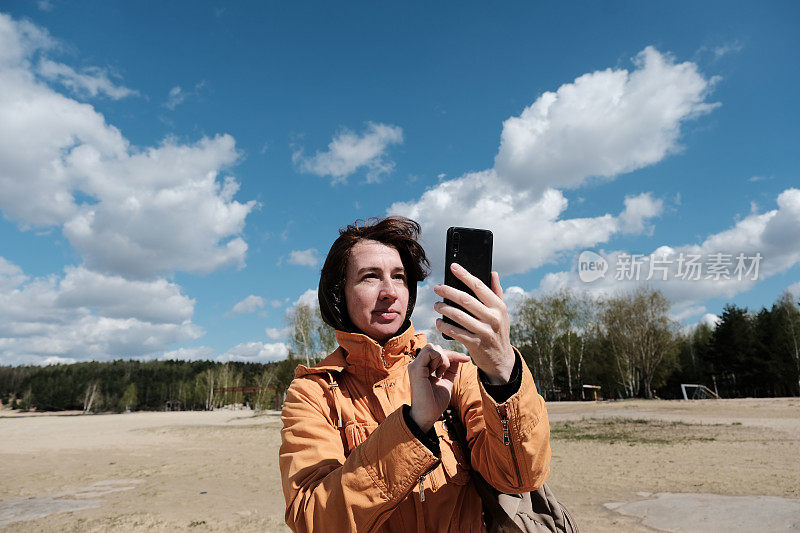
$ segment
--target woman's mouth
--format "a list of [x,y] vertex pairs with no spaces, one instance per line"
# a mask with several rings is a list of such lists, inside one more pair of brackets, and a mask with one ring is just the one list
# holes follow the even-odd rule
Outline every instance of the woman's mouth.
[[386,311],[375,311],[374,314],[376,314],[378,318],[385,320],[392,320],[399,316],[400,312],[388,310]]

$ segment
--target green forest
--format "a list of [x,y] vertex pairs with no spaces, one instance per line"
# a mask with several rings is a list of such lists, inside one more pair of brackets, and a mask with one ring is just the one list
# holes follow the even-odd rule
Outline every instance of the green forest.
[[[518,348],[534,376],[540,392],[549,401],[582,399],[583,385],[599,386],[604,399],[645,398],[682,398],[681,384],[700,384],[724,398],[791,396],[800,395],[800,302],[786,291],[770,307],[754,312],[734,304],[726,305],[718,322],[714,326],[703,323],[685,331],[669,316],[669,303],[660,292],[644,288],[635,292],[598,299],[566,291],[522,300],[512,314],[511,343]],[[263,363],[193,361],[123,360],[39,366],[0,366],[0,400],[10,408],[26,410],[81,410],[85,412],[117,412],[139,410],[208,410],[232,404],[247,405],[255,409],[279,409],[298,363],[313,364],[335,347],[335,338],[313,307],[299,306],[288,320],[294,334],[288,359],[279,362]],[[430,341],[456,350],[462,345],[434,336]]]
[[[43,366],[0,367],[0,396],[9,407],[25,410],[81,410],[85,412],[121,412],[129,410],[208,410],[232,404],[246,404],[257,409],[279,408],[283,392],[291,381],[297,361],[291,357],[283,361],[263,364],[238,362],[218,363],[206,361],[151,361],[119,360],[108,362],[88,362]],[[256,388],[258,392],[228,391],[226,389]]]

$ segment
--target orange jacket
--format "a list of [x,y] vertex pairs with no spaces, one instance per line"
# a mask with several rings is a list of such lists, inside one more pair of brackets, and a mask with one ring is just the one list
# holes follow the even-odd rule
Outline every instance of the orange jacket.
[[[366,335],[336,331],[339,348],[313,368],[299,366],[285,400],[282,413],[283,428],[279,459],[286,506],[285,520],[294,532],[324,531],[455,532],[484,531],[481,516],[481,500],[473,486],[459,447],[453,443],[441,420],[433,426],[440,439],[440,459],[412,434],[404,419],[401,407],[410,403],[410,386],[406,368],[415,350],[426,345],[425,335],[415,335],[412,325],[401,334],[389,340],[383,348]],[[498,405],[479,382],[475,364],[461,364],[451,399],[467,430],[472,464],[493,486],[506,493],[520,493],[540,488],[550,472],[549,424],[544,401],[536,390],[531,374],[524,363],[520,389],[505,402]]]

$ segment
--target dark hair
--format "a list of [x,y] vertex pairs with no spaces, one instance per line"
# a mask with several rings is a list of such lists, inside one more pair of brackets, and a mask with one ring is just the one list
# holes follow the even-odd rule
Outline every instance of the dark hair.
[[413,311],[417,292],[417,283],[424,280],[428,274],[430,265],[423,248],[417,240],[421,230],[420,225],[413,220],[400,216],[391,216],[381,219],[372,217],[366,221],[360,220],[339,230],[339,236],[331,246],[321,271],[318,293],[318,297],[321,315],[324,321],[336,330],[354,332],[359,331],[352,323],[348,314],[344,288],[348,263],[353,246],[363,240],[373,240],[392,247],[398,251],[405,270],[409,293],[407,313],[401,330],[405,328]]

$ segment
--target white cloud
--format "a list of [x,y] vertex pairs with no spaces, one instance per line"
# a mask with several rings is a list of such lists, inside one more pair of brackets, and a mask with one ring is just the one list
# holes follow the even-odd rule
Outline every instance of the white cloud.
[[266,304],[266,300],[260,296],[252,295],[246,296],[246,298],[235,304],[228,314],[230,315],[252,313],[263,308]]
[[[493,268],[503,276],[523,272],[557,260],[564,251],[582,247],[591,247],[610,238],[623,230],[633,231],[632,221],[644,228],[647,217],[661,211],[653,209],[646,213],[644,208],[633,214],[626,206],[624,222],[620,217],[609,214],[586,218],[558,219],[568,206],[568,201],[561,192],[555,189],[547,189],[536,199],[525,193],[514,194],[513,189],[499,181],[494,171],[490,170],[447,181],[427,191],[415,202],[393,204],[386,213],[405,215],[421,223],[423,229],[421,238],[434,272],[442,271],[446,229],[450,226],[481,227],[491,230],[494,235],[494,257]],[[650,205],[652,199],[641,202],[638,196],[627,200],[627,204],[637,206],[644,204]]]
[[679,329],[680,333],[684,335],[690,335],[703,323],[713,330],[721,319],[716,315],[712,313],[705,313],[697,322],[685,322]]
[[450,226],[482,227],[492,230],[495,236],[494,267],[503,275],[524,272],[560,258],[565,251],[598,246],[617,234],[652,232],[649,221],[663,212],[663,201],[648,193],[625,197],[625,209],[617,216],[607,213],[596,217],[561,219],[568,206],[567,198],[556,187],[578,187],[594,175],[608,179],[657,162],[677,149],[681,123],[715,107],[704,100],[712,83],[699,74],[694,63],[678,63],[649,46],[635,57],[635,71],[608,69],[587,74],[551,93],[545,93],[520,115],[505,121],[494,168],[443,181],[414,201],[393,204],[386,213],[404,215],[421,222],[423,244],[431,257],[434,270],[442,268],[445,230]]
[[217,354],[214,349],[206,346],[183,348],[163,353],[158,359],[163,360],[180,360],[184,361],[205,360],[221,362],[239,361],[248,362],[266,362],[284,360],[288,355],[288,346],[283,343],[265,343],[258,341],[240,343],[221,354]]
[[794,295],[795,299],[800,298],[800,281],[797,282],[787,287],[787,290]]
[[710,327],[710,328],[714,329],[721,319],[720,317],[712,313],[705,313],[699,322],[700,323],[704,323]]
[[300,250],[294,250],[290,252],[290,256],[288,262],[295,265],[314,267],[319,263],[318,250],[311,248],[312,249]]
[[[730,229],[708,236],[702,243],[677,246],[662,246],[650,253],[644,253],[639,279],[618,280],[616,275],[621,263],[620,256],[629,252],[615,251],[602,254],[609,264],[609,269],[604,278],[589,284],[581,282],[575,270],[547,274],[540,283],[540,291],[551,291],[566,287],[598,294],[612,294],[618,291],[628,291],[645,284],[662,291],[676,308],[685,309],[712,297],[732,297],[751,288],[763,279],[785,272],[800,263],[800,189],[787,189],[777,196],[777,208],[761,214],[754,213],[738,221]],[[677,271],[681,254],[686,260],[691,255],[697,255],[701,266],[700,279],[680,279]],[[729,279],[720,274],[719,279],[707,268],[718,259]],[[744,255],[744,270],[740,275],[736,273],[739,253]],[[754,269],[748,274],[747,269],[757,266],[752,258],[761,255],[756,279]],[[650,264],[667,267],[666,273],[656,268],[650,275]],[[653,257],[663,259],[667,263],[652,263]],[[687,269],[685,261],[682,268]]]
[[277,361],[285,359],[288,355],[288,346],[283,343],[246,342],[235,346],[216,358],[219,362],[237,361],[252,362],[260,362]]
[[695,64],[690,62],[680,63],[648,46],[634,58],[635,71],[607,69],[586,74],[552,92],[546,92],[518,116],[504,121],[499,152],[495,160],[495,169],[504,179],[522,189],[537,192],[549,187],[577,187],[592,177],[610,178],[659,162],[669,153],[678,149],[677,141],[684,121],[711,110],[716,105],[704,102],[712,84],[699,73]]
[[[517,286],[511,286],[504,289],[503,299],[508,309],[509,315],[513,316],[523,301],[527,298],[535,295],[532,292],[526,291],[521,287]],[[502,284],[502,278],[501,280],[501,286]]]
[[767,277],[787,270],[800,261],[800,189],[790,188],[780,193],[777,198],[777,208],[761,214],[752,214],[741,220],[731,229],[709,237],[701,246],[704,251],[725,250],[745,251],[750,253],[759,252],[764,256],[762,273]]
[[312,308],[319,308],[318,292],[318,288],[306,290],[294,303],[292,307],[296,307],[298,305],[303,304],[307,305]]
[[416,331],[433,331],[435,328],[435,321],[440,315],[434,311],[433,306],[435,301],[442,300],[433,292],[433,288],[437,283],[441,283],[441,277],[437,280],[433,275],[422,284],[417,287],[417,297],[411,319]]
[[115,100],[139,94],[134,90],[116,84],[109,79],[107,71],[98,67],[86,67],[79,72],[67,65],[43,58],[38,65],[37,73],[46,79],[60,83],[78,95],[94,97],[103,94]]
[[19,268],[2,258],[0,277],[0,351],[4,364],[49,364],[53,357],[79,360],[153,356],[163,351],[172,343],[196,339],[205,332],[191,321],[194,301],[181,294],[179,286],[162,279],[147,281],[129,281],[117,276],[107,276],[79,267],[66,267],[64,275],[33,278],[24,275]]
[[22,64],[29,67],[28,60],[35,52],[49,50],[55,46],[55,41],[46,30],[25,20],[15,21],[8,15],[0,13],[0,69],[4,69],[10,66],[16,67]]
[[287,309],[287,313],[291,312],[293,309],[302,304],[307,305],[312,308],[317,308],[319,305],[317,288],[312,289],[308,289],[301,294],[291,305],[289,309]]
[[43,366],[65,364],[63,365],[68,365],[77,362],[77,360],[73,358],[67,358],[55,356],[51,356],[44,359],[39,363]]
[[[289,304],[284,313],[284,319],[287,325],[280,328],[275,328],[269,327],[264,331],[270,340],[286,340],[291,336],[292,332],[291,326],[288,324],[296,310],[301,305],[306,305],[313,309],[318,309],[319,305],[317,288],[312,289],[308,289],[302,293],[299,297]],[[273,299],[273,306],[276,307],[283,305],[283,303]]]
[[288,338],[291,334],[291,327],[287,326],[282,328],[266,328],[266,334],[270,340],[284,340]]
[[199,360],[213,360],[215,353],[212,348],[204,346],[197,347],[181,348],[163,353],[158,359],[163,360],[190,361]]
[[91,205],[81,205],[63,226],[63,233],[82,255],[88,266],[99,270],[143,277],[162,272],[181,270],[205,273],[227,266],[243,267],[247,245],[239,235],[243,229],[245,218],[255,206],[254,200],[243,204],[233,200],[239,184],[229,176],[220,183],[217,179],[219,168],[234,163],[237,155],[232,137],[225,135],[210,139],[206,138],[192,145],[179,145],[169,142],[143,153],[127,154],[109,164],[103,161],[91,146],[73,148],[70,163],[81,175],[86,177],[99,202]]
[[24,273],[21,268],[0,256],[0,291],[4,292],[9,291],[17,287],[26,281],[28,278]]
[[[284,318],[288,324],[296,310],[300,305],[304,305],[308,306],[312,309],[319,309],[319,304],[317,288],[313,288],[305,291],[285,309]],[[265,332],[271,340],[276,340],[287,339],[291,334],[291,326],[287,325],[285,327],[279,328],[266,328]]]
[[626,196],[624,203],[626,207],[619,217],[621,224],[622,233],[639,234],[646,232],[652,233],[652,227],[647,227],[646,222],[650,219],[661,215],[663,211],[663,201],[659,199],[653,199],[650,193],[646,193],[636,196]]
[[164,105],[169,109],[173,110],[179,105],[185,101],[186,94],[180,86],[175,86],[169,91],[168,98]]
[[[173,344],[198,339],[205,331],[192,322],[195,301],[182,294],[179,286],[159,276],[181,270],[204,273],[228,266],[243,266],[247,245],[240,236],[247,214],[257,206],[255,202],[240,203],[233,199],[239,186],[234,178],[221,173],[239,159],[233,138],[224,134],[187,145],[168,138],[156,147],[135,147],[93,107],[58,93],[41,80],[55,80],[77,92],[90,95],[106,94],[116,99],[130,91],[109,81],[107,73],[98,69],[78,70],[51,61],[43,55],[56,43],[41,27],[0,14],[0,153],[0,211],[23,229],[40,228],[47,232],[57,227],[82,257],[82,265],[65,267],[64,273],[30,279],[19,267],[0,256],[0,353],[5,364],[35,363],[124,357],[151,358],[164,353]],[[205,348],[187,348],[167,353],[184,358],[214,355]]]
[[168,109],[173,110],[177,107],[185,102],[189,98],[197,99],[200,98],[201,90],[205,87],[206,83],[204,80],[195,84],[193,88],[189,90],[187,90],[178,85],[172,87],[168,93],[167,99],[163,105]]
[[743,49],[743,45],[737,40],[716,46],[711,49],[715,59],[719,59],[722,57],[731,53],[735,53],[739,52]]
[[685,306],[681,308],[672,307],[670,315],[672,319],[678,322],[683,322],[689,318],[699,315],[706,311],[706,307],[701,305],[699,306],[689,306]]
[[181,270],[204,273],[228,266],[243,266],[247,245],[240,236],[246,216],[257,204],[253,201],[242,204],[233,199],[239,185],[231,176],[218,179],[222,170],[234,164],[239,156],[232,136],[222,135],[186,145],[167,138],[159,147],[135,148],[92,107],[63,96],[36,79],[29,60],[37,52],[53,45],[47,33],[28,23],[15,21],[0,13],[0,134],[0,207],[5,217],[25,228],[59,226],[90,269],[129,277],[150,278],[157,274]]
[[369,122],[366,130],[361,136],[345,128],[338,133],[328,145],[328,151],[318,152],[312,157],[305,157],[301,148],[293,153],[293,160],[302,171],[322,176],[330,176],[333,183],[344,182],[347,177],[362,168],[367,168],[367,182],[375,182],[394,168],[394,163],[388,159],[386,152],[390,145],[402,143],[403,139],[402,129],[396,126]]
[[172,323],[179,324],[192,319],[195,301],[181,294],[179,286],[164,279],[157,279],[149,281],[127,280],[119,276],[109,276],[90,271],[83,267],[67,267],[65,277],[59,281],[58,294],[54,302],[57,307],[75,309],[86,308],[103,317],[118,318],[134,317],[141,320],[153,323]]
[[54,7],[53,3],[49,0],[38,0],[37,2],[37,6],[41,11],[48,12],[52,11]]

